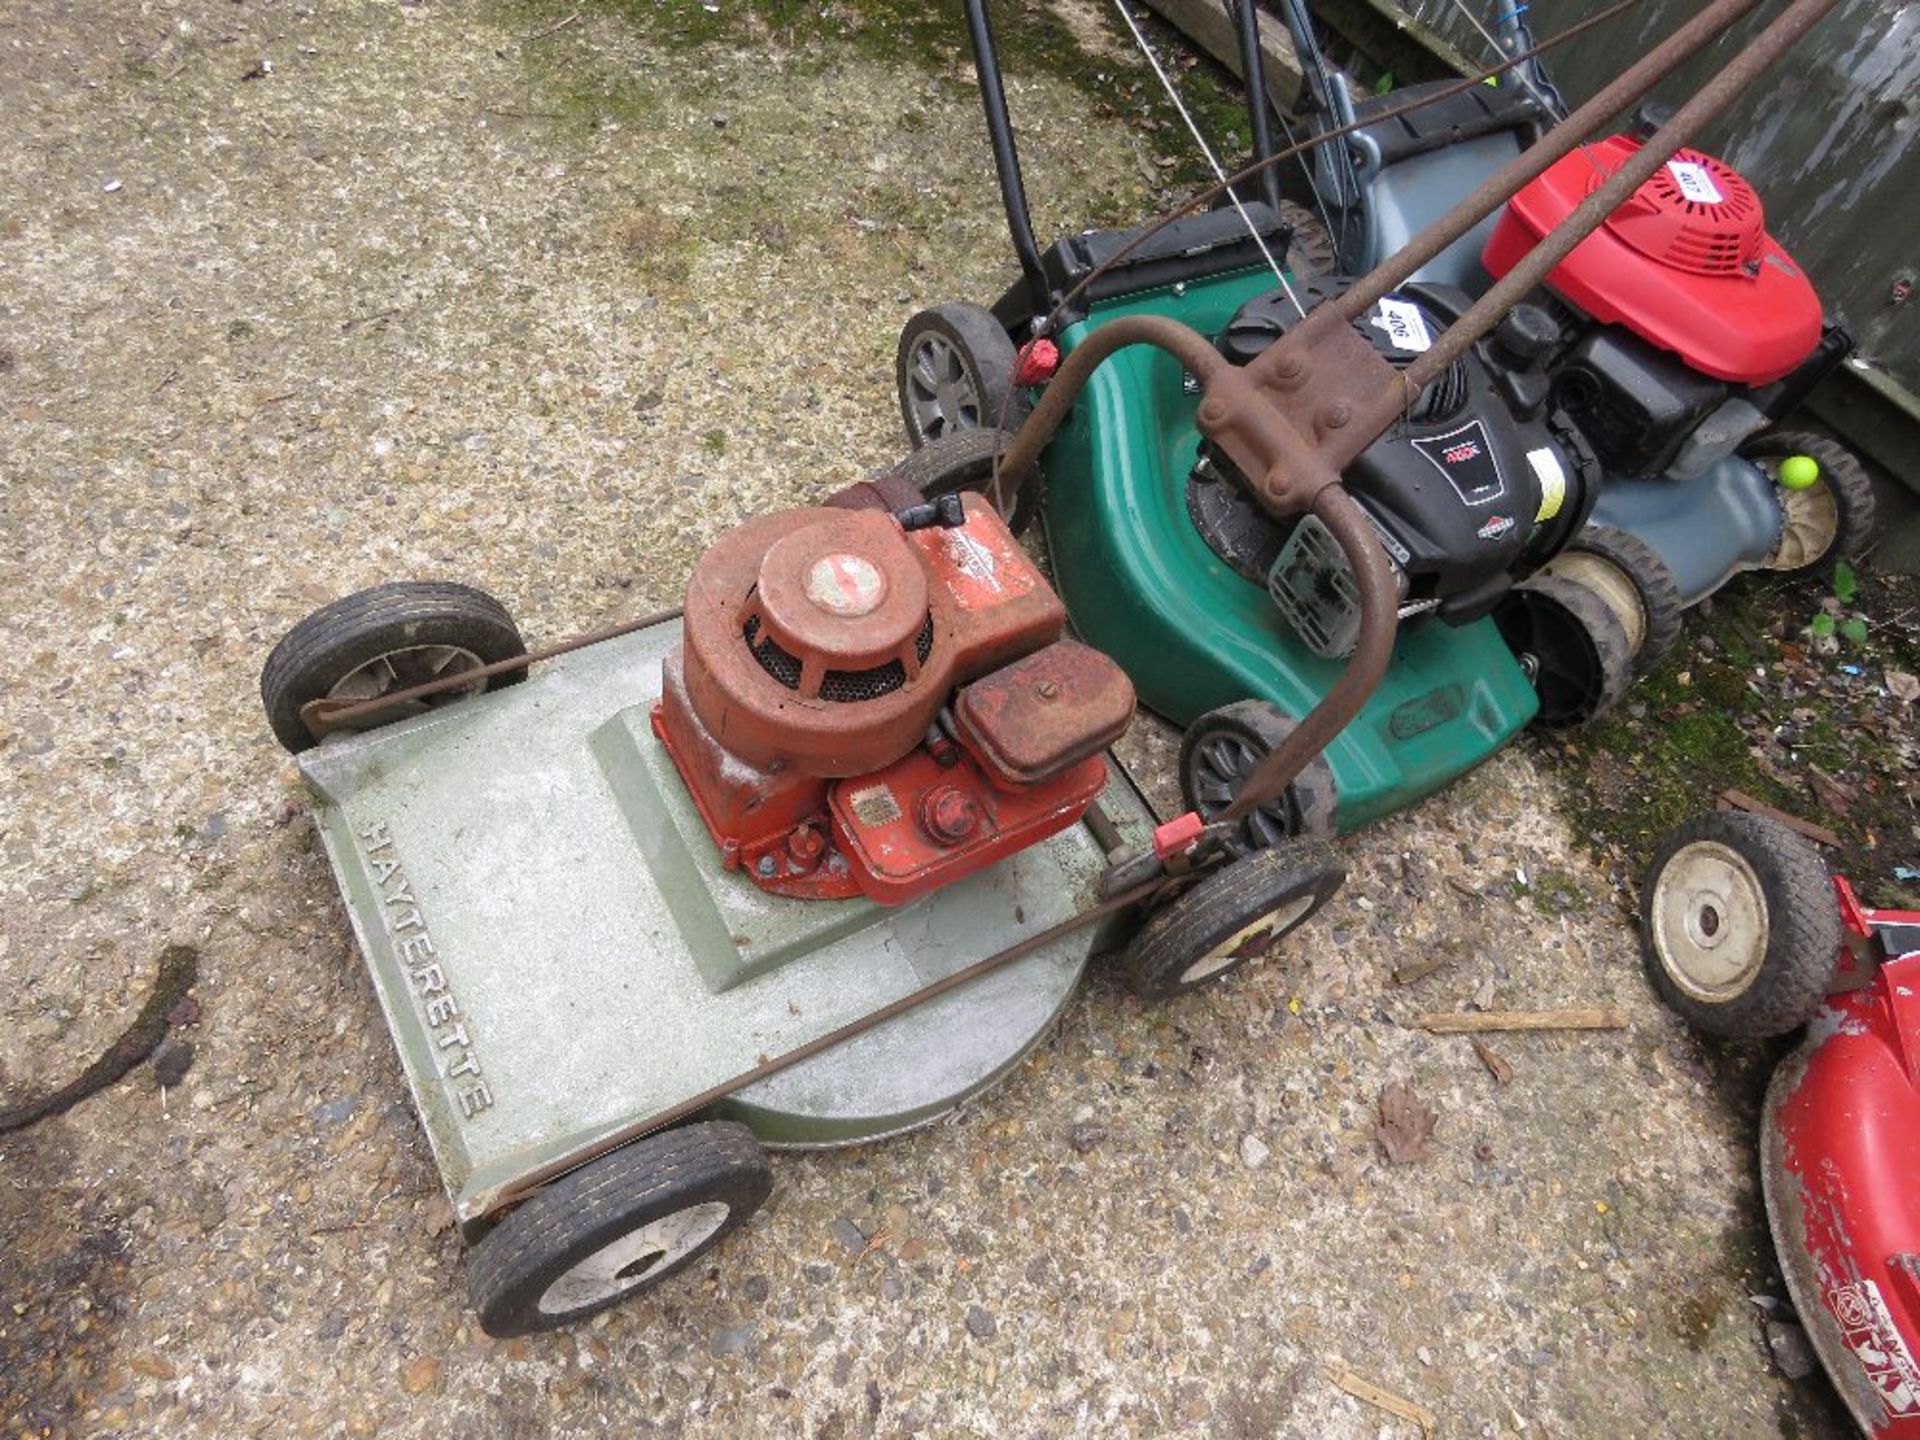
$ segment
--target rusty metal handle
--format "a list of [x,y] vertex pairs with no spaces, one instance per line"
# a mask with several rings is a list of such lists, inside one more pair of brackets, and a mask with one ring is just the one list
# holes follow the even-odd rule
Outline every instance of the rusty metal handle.
[[1363,509],[1337,482],[1319,491],[1310,512],[1324,524],[1340,546],[1359,584],[1362,618],[1355,648],[1337,682],[1289,735],[1255,767],[1225,811],[1209,818],[1214,823],[1234,823],[1255,809],[1279,799],[1298,774],[1355,718],[1379,685],[1390,662],[1398,623],[1398,592],[1388,560]]
[[999,473],[1015,489],[1028,482],[1035,464],[1096,368],[1118,350],[1136,344],[1151,344],[1169,352],[1206,388],[1234,370],[1203,336],[1184,324],[1158,315],[1131,315],[1100,325],[1068,355],[1007,450],[999,456]]
[[638,631],[651,626],[680,618],[683,611],[677,606],[572,638],[539,650],[531,651],[364,701],[347,701],[322,697],[307,701],[301,708],[301,720],[316,740],[341,729],[352,729],[356,722],[390,712],[394,707],[457,690],[478,681],[525,669],[531,665]]

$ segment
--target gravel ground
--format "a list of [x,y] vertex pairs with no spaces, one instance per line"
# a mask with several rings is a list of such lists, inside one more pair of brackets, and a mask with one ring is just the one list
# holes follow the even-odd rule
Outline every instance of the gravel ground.
[[[530,15],[443,5],[17,0],[0,21],[0,823],[0,1093],[13,1100],[77,1074],[137,1009],[168,940],[201,948],[192,1070],[166,1093],[146,1070],[0,1147],[0,1433],[72,1435],[1413,1435],[1325,1378],[1330,1360],[1434,1410],[1444,1435],[1799,1436],[1842,1432],[1824,1385],[1776,1372],[1752,1295],[1779,1291],[1762,1236],[1750,1138],[1766,1057],[1702,1049],[1657,1008],[1641,980],[1618,880],[1584,857],[1576,820],[1523,744],[1420,810],[1346,843],[1354,881],[1285,963],[1157,1010],[1100,976],[1015,1079],[947,1124],[885,1146],[779,1161],[774,1200],[708,1267],[573,1332],[503,1344],[480,1335],[465,1311],[461,1250],[290,768],[261,723],[254,678],[270,643],[309,608],[356,587],[410,575],[469,579],[505,597],[539,641],[668,604],[698,548],[738,517],[832,489],[894,456],[893,337],[913,305],[994,292],[1009,274],[963,52],[920,66],[782,36],[673,50],[598,6]],[[1063,80],[1019,83],[1044,231],[1137,203],[1147,155]],[[1401,1023],[1476,998],[1502,1006],[1620,1005],[1625,1032],[1499,1039],[1514,1079],[1501,1087],[1469,1047]],[[1432,1157],[1392,1166],[1372,1135],[1377,1095],[1406,1081],[1441,1113]],[[1097,17],[1073,12],[1090,46],[1111,44]],[[1446,963],[1408,986],[1394,972],[1429,957]]]

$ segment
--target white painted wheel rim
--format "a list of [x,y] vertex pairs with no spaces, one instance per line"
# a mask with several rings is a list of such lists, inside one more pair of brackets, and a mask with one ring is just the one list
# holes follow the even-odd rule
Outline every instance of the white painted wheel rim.
[[1832,549],[1839,532],[1839,510],[1831,488],[1824,476],[1815,485],[1803,490],[1778,489],[1783,515],[1781,534],[1768,561],[1769,568],[1793,571],[1818,562]]
[[1637,656],[1644,647],[1649,628],[1648,614],[1638,587],[1627,573],[1600,555],[1584,551],[1570,550],[1562,553],[1545,567],[1545,572],[1570,580],[1592,593],[1617,617],[1628,636],[1631,652]]
[[[381,653],[352,670],[329,689],[326,698],[354,703],[376,700],[392,692],[483,668],[481,657],[465,647],[445,645],[403,647]],[[434,705],[484,692],[487,682],[483,676],[424,701],[413,702],[404,709],[408,715]]]
[[1732,848],[1717,841],[1700,841],[1681,848],[1663,868],[1656,882],[1650,915],[1653,947],[1665,973],[1682,992],[1701,1002],[1720,1005],[1736,998],[1748,989],[1764,965],[1770,920],[1761,880],[1748,861]]
[[1275,942],[1302,919],[1315,903],[1316,895],[1309,891],[1246,925],[1190,964],[1180,977],[1180,985],[1196,984],[1214,976],[1246,958],[1238,952],[1264,930],[1271,931],[1268,947]]
[[641,1287],[665,1273],[707,1241],[722,1227],[730,1213],[730,1206],[721,1200],[699,1203],[655,1219],[612,1240],[575,1263],[548,1285],[537,1306],[544,1315],[564,1315],[592,1307]]

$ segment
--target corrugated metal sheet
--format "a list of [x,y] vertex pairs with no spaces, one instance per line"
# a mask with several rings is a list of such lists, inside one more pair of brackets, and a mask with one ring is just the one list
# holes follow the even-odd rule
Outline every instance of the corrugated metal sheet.
[[[1903,300],[1920,268],[1920,151],[1915,144],[1920,108],[1920,5],[1892,0],[1844,0],[1779,69],[1712,127],[1702,148],[1723,156],[1755,183],[1766,205],[1768,226],[1810,272],[1829,309],[1842,315],[1862,347],[1909,390],[1920,391],[1920,297]],[[1693,13],[1698,0],[1646,0],[1641,7],[1552,57],[1553,74],[1571,103],[1578,103]],[[1488,63],[1489,49],[1453,0],[1411,0],[1406,9],[1477,62]],[[1722,63],[1778,6],[1764,5],[1759,19],[1737,28],[1660,88],[1655,98],[1676,102]],[[1527,17],[1537,38],[1544,38],[1600,7],[1591,0],[1534,0]],[[1506,0],[1463,0],[1488,27]]]

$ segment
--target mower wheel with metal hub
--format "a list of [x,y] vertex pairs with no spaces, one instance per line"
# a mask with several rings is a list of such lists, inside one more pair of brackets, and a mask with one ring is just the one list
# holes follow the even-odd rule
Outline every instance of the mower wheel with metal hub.
[[956,430],[909,453],[888,471],[884,478],[909,485],[930,500],[965,491],[980,493],[1018,536],[1031,522],[1039,504],[1042,481],[1037,473],[1018,487],[998,468],[996,461],[1014,439],[1012,433],[990,427]]
[[1665,1003],[1697,1029],[1732,1038],[1758,1038],[1785,1033],[1807,1022],[1826,994],[1843,937],[1828,869],[1812,844],[1774,821],[1727,810],[1699,816],[1674,831],[1655,857],[1642,893],[1643,953],[1652,984]]
[[1628,633],[1611,608],[1593,591],[1568,578],[1543,574],[1514,587],[1493,612],[1498,630],[1530,679],[1540,702],[1533,724],[1549,731],[1574,728],[1600,717],[1620,699],[1631,679],[1632,646]]
[[[513,618],[497,600],[479,589],[452,582],[410,581],[377,586],[324,606],[293,627],[277,644],[263,667],[259,686],[272,733],[288,751],[298,753],[318,743],[302,718],[302,707],[319,698],[363,703],[429,681],[443,679],[527,653]],[[374,717],[364,729],[423,713],[426,709],[522,681],[526,671],[513,670],[494,677],[483,677],[429,699],[404,703]]]
[[469,1295],[487,1333],[501,1338],[556,1328],[584,1319],[674,1275],[746,1222],[771,1193],[772,1177],[764,1152],[746,1125],[711,1121],[668,1130],[625,1145],[533,1193],[470,1250]]
[[960,431],[985,427],[1016,430],[1030,407],[1014,380],[1017,355],[1012,339],[993,314],[982,306],[952,301],[918,312],[905,324],[897,350],[896,378],[908,442],[915,449]]
[[1865,469],[1844,447],[1818,435],[1772,430],[1743,447],[1740,453],[1775,481],[1783,514],[1781,531],[1765,568],[1789,574],[1826,574],[1841,560],[1854,558],[1865,548],[1875,525],[1875,497]]
[[1346,870],[1334,850],[1317,841],[1290,841],[1240,858],[1206,876],[1153,915],[1124,950],[1120,963],[1133,990],[1146,999],[1166,999],[1223,979],[1240,967],[1264,955],[1317,912],[1344,884]]
[[[1184,732],[1179,754],[1179,775],[1185,801],[1205,820],[1225,811],[1260,761],[1278,747],[1296,727],[1295,721],[1269,702],[1248,699],[1203,714]],[[1333,774],[1324,757],[1317,754],[1278,800],[1246,815],[1226,843],[1234,855],[1242,855],[1283,844],[1294,837],[1331,837],[1336,831],[1337,794]]]
[[1632,673],[1636,678],[1651,671],[1679,639],[1683,623],[1683,603],[1672,570],[1653,548],[1637,536],[1608,525],[1590,524],[1539,572],[1571,580],[1598,595],[1625,628],[1633,652]]

